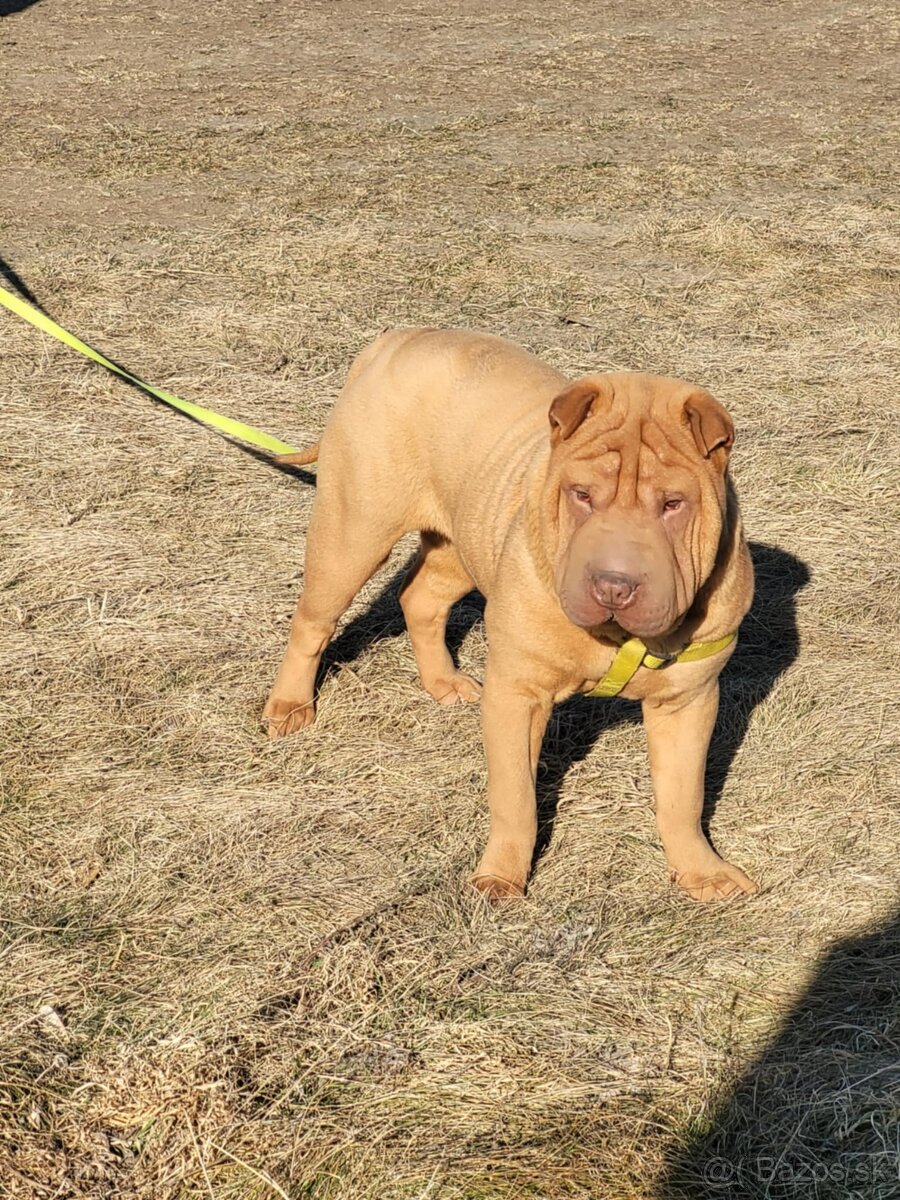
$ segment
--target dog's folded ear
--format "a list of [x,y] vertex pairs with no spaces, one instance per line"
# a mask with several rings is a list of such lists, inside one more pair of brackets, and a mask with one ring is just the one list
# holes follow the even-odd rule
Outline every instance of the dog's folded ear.
[[717,450],[723,452],[718,458],[723,469],[734,441],[734,427],[730,416],[718,401],[709,393],[701,389],[695,389],[685,398],[683,410],[683,419],[690,429],[699,453],[709,460]]
[[594,377],[588,377],[574,382],[556,397],[551,404],[549,411],[552,444],[568,439],[582,423],[592,410],[599,399],[612,400],[609,386],[603,381]]

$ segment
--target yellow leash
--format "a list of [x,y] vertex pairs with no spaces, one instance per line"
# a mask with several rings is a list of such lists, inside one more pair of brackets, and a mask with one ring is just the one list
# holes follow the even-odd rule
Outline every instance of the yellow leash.
[[[18,296],[0,287],[0,304],[44,332],[114,373],[136,385],[148,394],[198,421],[227,435],[274,454],[300,455],[295,448],[256,428],[185,400],[147,383],[139,377],[120,367],[52,320],[41,311]],[[673,662],[695,661],[715,654],[732,643],[737,635],[732,633],[714,642],[690,644],[676,655],[663,658],[652,654],[639,638],[628,639],[619,649],[610,669],[601,681],[585,696],[616,696],[640,668],[659,669]],[[305,456],[302,461],[312,461]]]
[[266,433],[244,423],[222,415],[204,407],[182,399],[162,389],[157,388],[117,365],[52,320],[40,310],[0,286],[0,303],[29,323],[112,372],[136,385],[150,395],[196,420],[229,436],[264,450],[277,454],[296,454],[295,448]]
[[641,640],[635,637],[628,639],[619,649],[609,671],[593,689],[583,695],[591,697],[611,697],[617,695],[632,678],[640,667],[659,669],[675,662],[697,661],[720,652],[736,640],[737,634],[733,632],[715,641],[691,643],[677,654],[665,657],[652,654]]

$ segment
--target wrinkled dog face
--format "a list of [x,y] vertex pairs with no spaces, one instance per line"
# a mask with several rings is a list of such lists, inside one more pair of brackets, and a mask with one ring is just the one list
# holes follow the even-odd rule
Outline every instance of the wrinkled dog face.
[[625,632],[644,638],[660,637],[678,626],[713,568],[721,536],[725,507],[725,473],[734,430],[727,413],[710,394],[675,379],[625,373],[590,377],[575,382],[555,399],[550,410],[552,453],[548,483],[558,491],[560,541],[555,583],[563,610],[574,623],[588,629],[614,620]]

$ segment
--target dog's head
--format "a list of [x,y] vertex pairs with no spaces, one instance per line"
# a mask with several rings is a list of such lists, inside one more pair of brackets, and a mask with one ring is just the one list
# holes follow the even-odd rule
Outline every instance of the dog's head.
[[551,450],[548,484],[556,498],[559,537],[553,573],[562,609],[575,624],[588,629],[613,621],[626,632],[644,638],[658,638],[678,627],[714,568],[722,534],[727,502],[727,463],[734,436],[731,418],[709,393],[676,379],[634,373],[591,376],[574,382],[555,398],[550,408]]

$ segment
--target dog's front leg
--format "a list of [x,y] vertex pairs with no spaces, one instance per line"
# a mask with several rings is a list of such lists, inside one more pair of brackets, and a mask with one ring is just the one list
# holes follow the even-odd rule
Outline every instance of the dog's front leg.
[[650,699],[643,701],[643,712],[648,744],[658,829],[667,856],[672,880],[684,888],[693,898],[704,901],[726,898],[737,893],[755,891],[755,885],[741,870],[719,857],[707,840],[701,826],[707,753],[718,710],[719,690],[715,680],[701,689],[666,701]]
[[537,830],[535,782],[541,744],[552,705],[551,697],[543,697],[493,671],[489,660],[485,678],[482,705],[483,728],[488,770],[488,798],[491,822],[488,842],[472,882],[477,889],[493,901],[523,896],[533,856]]

